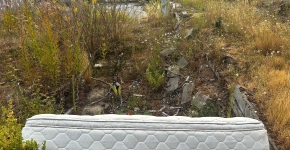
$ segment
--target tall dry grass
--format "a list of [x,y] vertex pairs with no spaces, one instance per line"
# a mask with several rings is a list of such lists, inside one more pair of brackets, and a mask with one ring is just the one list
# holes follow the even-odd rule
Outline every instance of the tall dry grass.
[[290,112],[290,84],[289,86],[290,78],[290,74],[288,64],[285,64],[285,62],[280,62],[279,66],[284,66],[277,70],[271,66],[277,66],[277,62],[269,57],[269,62],[262,66],[256,71],[254,73],[256,77],[252,83],[252,87],[257,88],[256,98],[258,103],[260,107],[267,119],[268,123],[270,123],[272,127],[271,131],[274,131],[278,137],[277,144],[282,145],[281,149],[288,149],[290,146],[290,142],[289,138],[290,132],[290,115],[288,115]]
[[[225,43],[245,51],[242,55],[235,56],[250,62],[251,62],[251,71],[246,74],[244,79],[250,81],[248,88],[258,92],[255,93],[255,99],[261,109],[259,110],[265,115],[268,122],[272,128],[271,129],[277,136],[277,143],[280,149],[286,150],[290,149],[290,142],[289,138],[290,134],[290,88],[289,55],[289,42],[290,38],[289,34],[290,28],[287,22],[282,22],[284,16],[280,16],[276,13],[269,10],[270,8],[272,11],[271,5],[260,7],[262,3],[266,4],[266,1],[254,1],[250,4],[241,2],[215,1],[206,1],[204,14],[208,29],[209,28],[217,28],[215,24],[219,21],[218,36],[223,38]],[[219,52],[219,48],[212,48],[212,49]],[[210,43],[213,45],[218,46],[212,43]]]

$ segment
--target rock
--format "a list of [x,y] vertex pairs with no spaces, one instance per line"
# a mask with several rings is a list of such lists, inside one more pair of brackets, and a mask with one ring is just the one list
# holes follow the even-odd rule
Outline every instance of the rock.
[[87,101],[90,103],[100,100],[102,97],[103,99],[106,94],[106,90],[103,88],[95,88],[91,90],[87,97]]
[[187,33],[184,38],[186,38],[187,40],[187,38],[191,37],[191,36],[193,32],[193,28],[192,28],[188,30]]
[[168,91],[168,92],[176,90],[178,88],[179,80],[180,80],[179,73],[179,67],[177,66],[171,66],[168,68],[169,74],[168,72],[169,81],[167,82],[167,86],[166,91]]
[[88,106],[84,107],[84,109],[82,111],[82,115],[99,115],[103,113],[104,109],[108,108],[109,104],[101,102],[96,105],[92,106]]
[[162,56],[167,57],[171,54],[177,49],[173,47],[172,48],[168,48],[161,51],[160,54]]
[[240,86],[236,86],[235,90],[234,91],[234,96],[235,100],[232,107],[233,111],[237,117],[246,117],[253,118],[259,120],[259,118],[257,114],[256,113],[255,108],[247,99],[247,95],[246,97],[245,92],[241,92],[240,90]]
[[188,18],[192,16],[193,14],[186,12],[188,11],[184,11],[180,13],[181,17],[184,18]]
[[190,101],[191,99],[191,94],[193,90],[194,86],[194,83],[192,82],[188,82],[190,83],[185,83],[184,88],[183,86],[183,90],[181,104],[183,104]]
[[199,92],[197,92],[195,96],[193,98],[191,103],[196,106],[196,107],[200,109],[201,108],[206,104],[207,99],[209,99],[209,97],[205,95],[203,95]]
[[175,65],[171,66],[168,68],[169,73],[168,76],[169,77],[174,77],[179,75],[179,71],[180,67]]
[[179,59],[177,63],[178,66],[183,69],[184,68],[190,63],[183,57]]
[[170,78],[167,84],[168,88],[167,86],[166,91],[169,91],[167,92],[172,91],[173,91],[177,89],[178,87],[178,85],[180,78],[181,77],[177,76],[173,78]]

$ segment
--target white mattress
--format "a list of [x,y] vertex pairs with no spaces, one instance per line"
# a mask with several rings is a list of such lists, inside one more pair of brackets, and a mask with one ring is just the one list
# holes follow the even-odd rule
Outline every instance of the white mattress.
[[267,133],[262,122],[249,118],[240,117],[232,118],[207,117],[201,118],[195,118],[176,116],[164,117],[160,117],[137,115],[132,116],[124,115],[106,115],[88,116],[66,115],[61,115],[44,114],[34,116],[28,119],[25,126],[22,131],[23,140],[35,139],[40,144],[45,140],[47,150],[83,150],[88,149],[92,150],[111,149],[121,149],[119,150],[135,149],[139,150],[146,149],[157,149],[162,150],[173,149],[188,150],[186,149],[209,150],[247,150],[269,150],[269,145]]

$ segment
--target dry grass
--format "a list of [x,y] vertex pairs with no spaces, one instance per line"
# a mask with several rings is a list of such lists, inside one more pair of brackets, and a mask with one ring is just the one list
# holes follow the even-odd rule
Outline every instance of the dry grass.
[[151,1],[147,4],[145,6],[145,11],[146,11],[148,15],[147,17],[150,22],[151,19],[151,21],[155,19],[161,18],[162,16],[161,9],[161,5],[159,0],[155,1]]
[[254,39],[255,37],[254,44],[256,50],[261,51],[262,54],[265,55],[269,55],[276,52],[280,53],[283,47],[287,42],[285,41],[287,41],[283,36],[280,30],[279,31],[279,27],[273,26],[271,22],[266,20],[263,22],[262,22],[255,27],[254,30]]
[[[252,86],[258,89],[258,91],[256,94],[257,101],[261,108],[262,108],[266,111],[262,113],[264,113],[268,121],[272,126],[272,131],[277,132],[278,140],[277,138],[279,144],[283,145],[282,149],[288,149],[290,145],[289,135],[290,131],[290,114],[290,99],[290,84],[289,86],[290,78],[290,73],[287,69],[276,70],[271,66],[276,63],[277,57],[272,63],[272,59],[268,64],[263,65],[260,69],[255,72],[256,78],[252,81]],[[277,60],[280,61],[282,60]]]
[[[262,3],[262,1],[250,3],[252,4],[237,2],[215,1],[207,1],[204,14],[208,29],[209,28],[214,28],[218,29],[218,34],[223,37],[223,40],[206,40],[212,45],[211,50],[213,50],[217,53],[221,53],[220,48],[224,45],[228,44],[237,47],[245,52],[239,57],[246,60],[251,63],[251,71],[249,74],[245,74],[245,79],[250,81],[248,88],[258,91],[255,94],[255,99],[261,109],[261,113],[265,114],[266,118],[272,129],[270,130],[277,134],[277,138],[278,144],[280,149],[290,149],[290,96],[290,76],[288,59],[289,61],[289,42],[290,38],[289,34],[290,30],[289,25],[280,21],[279,16],[268,11],[266,6],[262,8],[256,6]],[[221,20],[221,26],[217,28],[216,24],[219,19]]]

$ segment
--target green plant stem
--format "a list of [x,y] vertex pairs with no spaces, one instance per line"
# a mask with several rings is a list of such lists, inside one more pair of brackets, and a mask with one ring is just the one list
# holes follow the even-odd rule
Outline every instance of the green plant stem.
[[72,75],[72,96],[73,102],[74,112],[76,112],[76,108],[75,95],[75,82],[74,75]]

